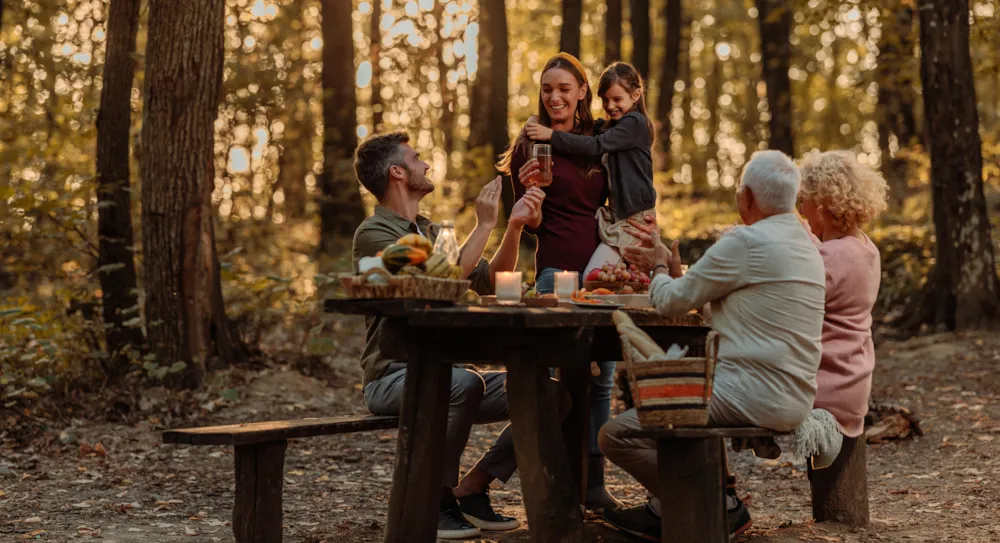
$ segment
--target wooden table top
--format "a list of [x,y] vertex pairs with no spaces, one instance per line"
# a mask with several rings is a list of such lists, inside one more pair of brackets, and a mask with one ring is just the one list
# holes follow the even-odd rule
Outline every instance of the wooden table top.
[[[490,306],[455,306],[446,302],[431,302],[415,300],[384,300],[328,299],[325,303],[325,312],[399,318],[405,318],[412,327],[501,328],[553,328],[614,327],[611,310],[574,307],[539,308]],[[668,317],[660,315],[651,308],[623,308],[639,327],[705,327],[701,314],[691,313],[678,317]]]

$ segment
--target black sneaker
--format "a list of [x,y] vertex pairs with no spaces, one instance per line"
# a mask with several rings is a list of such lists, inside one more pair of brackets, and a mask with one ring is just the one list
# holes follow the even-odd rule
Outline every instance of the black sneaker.
[[752,520],[747,507],[743,502],[734,496],[736,500],[736,505],[732,508],[727,510],[727,519],[729,531],[729,539],[732,540],[746,531],[752,526]]
[[488,531],[508,531],[516,529],[519,525],[519,521],[514,518],[498,514],[493,508],[490,502],[488,491],[482,493],[469,495],[458,498],[461,510],[465,519],[480,529]]
[[458,502],[452,494],[449,491],[442,500],[439,516],[439,520],[437,534],[437,539],[454,540],[465,540],[479,537],[482,535],[479,529],[467,521],[463,515]]
[[661,542],[661,518],[653,513],[648,504],[629,508],[623,508],[604,511],[603,519],[615,528],[644,540],[657,542]]

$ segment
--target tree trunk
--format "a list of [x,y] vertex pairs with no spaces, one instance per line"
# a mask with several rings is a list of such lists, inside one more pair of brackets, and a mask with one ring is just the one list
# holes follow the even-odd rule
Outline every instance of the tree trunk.
[[560,47],[561,51],[566,52],[576,57],[580,56],[581,29],[582,17],[582,0],[563,0],[562,5],[562,23],[560,39]]
[[309,114],[307,101],[296,99],[289,105],[288,113],[285,117],[285,128],[280,141],[280,154],[278,160],[278,176],[276,184],[283,191],[285,215],[291,219],[301,219],[305,217],[308,198],[305,181],[306,176],[312,169],[312,146],[315,127]]
[[225,6],[224,0],[151,0],[147,43],[142,165],[143,235],[149,342],[160,366],[184,361],[187,365],[179,382],[187,386],[198,386],[204,374],[206,359],[217,354],[227,362],[241,351],[238,337],[232,337],[222,306],[217,257],[215,251],[211,196],[214,185],[214,124],[221,95]]
[[770,115],[768,145],[770,149],[779,150],[794,158],[794,150],[792,128],[792,108],[790,79],[788,74],[791,52],[789,37],[793,21],[793,6],[782,0],[756,0],[760,30],[762,57],[762,76],[766,86],[768,108]]
[[621,58],[622,25],[622,0],[607,0],[606,5],[607,11],[605,17],[605,65],[607,66]]
[[650,0],[630,0],[630,18],[633,40],[632,63],[644,79],[648,79],[650,63],[651,33],[650,10]]
[[[758,87],[760,76],[753,64],[744,63],[745,75],[745,103],[742,122],[743,142],[746,146],[746,156],[748,157],[757,150],[760,141],[759,128],[760,119]],[[750,56],[755,47],[753,33],[743,33],[742,37],[738,43],[746,56]],[[737,3],[742,6],[742,0]]]
[[[715,53],[713,44],[711,54],[712,60],[712,71],[707,83],[706,96],[707,108],[710,116],[708,130],[709,140],[707,145],[706,168],[709,163],[713,164],[718,175],[716,182],[721,181],[722,168],[719,158],[719,145],[718,141],[720,122],[720,113],[719,102],[723,80],[723,64],[719,56]],[[709,185],[710,190],[717,189],[718,185],[714,187]]]
[[[509,90],[508,86],[509,66],[508,32],[505,1],[501,0],[482,0],[485,4],[489,25],[488,33],[491,46],[491,67],[490,71],[491,87],[489,97],[489,123],[490,142],[494,157],[502,154],[509,144],[508,115]],[[515,202],[511,183],[503,183],[502,201],[505,217],[509,215]],[[579,40],[579,22],[577,27],[577,40]]]
[[439,76],[438,80],[442,101],[441,118],[440,122],[442,145],[446,155],[445,168],[442,177],[447,178],[452,156],[455,149],[454,145],[455,103],[454,95],[448,85],[448,66],[444,57],[444,48],[446,40],[444,36],[444,3],[440,0],[436,0],[432,12],[437,24],[434,49]]
[[490,136],[489,115],[491,99],[490,94],[492,87],[492,44],[490,40],[491,29],[488,11],[490,0],[480,0],[479,21],[478,20],[479,31],[477,39],[477,64],[475,75],[470,94],[470,133],[468,146],[470,150],[490,145]]
[[681,0],[667,0],[666,8],[664,12],[666,28],[666,43],[657,107],[660,123],[657,142],[660,152],[660,171],[669,171],[671,167],[671,135],[672,131],[671,116],[676,81],[679,75],[679,66],[681,50],[682,18],[682,5]]
[[139,0],[114,0],[109,6],[106,49],[100,107],[97,122],[97,154],[98,200],[99,271],[107,350],[112,355],[104,369],[109,376],[118,377],[128,371],[128,359],[122,353],[128,346],[139,347],[144,340],[140,326],[123,326],[128,317],[140,317],[136,287],[136,271],[132,247],[134,243],[131,212],[131,197],[129,151],[131,120],[131,97],[135,68],[134,56],[139,14]]
[[[879,91],[878,100],[879,141],[882,154],[882,171],[890,188],[890,209],[900,213],[908,193],[909,170],[905,150],[919,141],[919,131],[916,125],[914,110],[916,99],[914,79],[914,42],[913,9],[906,5],[899,5],[888,11],[883,11],[882,30],[879,46],[877,77]],[[890,144],[890,135],[896,135],[898,149],[894,157]]]
[[322,195],[320,206],[321,230],[321,249],[325,257],[334,258],[350,244],[354,231],[364,218],[359,186],[353,168],[353,154],[357,144],[355,78],[352,17],[353,3],[340,0],[322,0],[323,67],[322,71],[324,140],[323,145],[324,164],[320,179]]
[[382,0],[374,0],[370,26],[370,49],[369,54],[372,67],[371,92],[371,103],[373,123],[373,134],[379,134],[384,128],[383,119],[384,109],[381,96],[382,86],[381,82],[382,70],[380,65],[381,55],[381,42],[382,38],[380,24],[382,16]]
[[982,172],[982,160],[976,97],[969,44],[969,8],[966,0],[948,2],[932,2],[920,8],[921,75],[931,163],[931,178],[933,193],[933,214],[936,236],[936,265],[933,285],[929,289],[937,294],[938,321],[952,329],[963,330],[987,327],[996,321],[998,304],[998,287],[989,218],[986,209]]

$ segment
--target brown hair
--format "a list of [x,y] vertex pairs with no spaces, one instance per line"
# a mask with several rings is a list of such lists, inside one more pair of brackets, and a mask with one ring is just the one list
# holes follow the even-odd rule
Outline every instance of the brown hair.
[[639,90],[639,99],[627,113],[636,112],[642,114],[645,118],[651,140],[655,139],[655,131],[653,122],[647,112],[645,97],[645,83],[641,75],[634,66],[626,62],[617,61],[607,67],[600,77],[598,89],[598,96],[603,97],[613,85],[618,84],[630,95]]
[[[590,108],[593,100],[593,94],[586,75],[579,60],[567,53],[562,52],[551,58],[546,64],[542,71],[543,75],[551,69],[563,69],[570,73],[578,82],[582,86],[586,86],[587,90],[584,98],[578,102],[574,119],[574,125],[571,133],[589,135],[593,133],[594,121]],[[501,156],[496,166],[500,172],[510,175],[513,156],[529,146],[529,140],[522,130],[513,144]],[[542,101],[541,88],[539,88],[538,109],[539,123],[547,127],[551,127],[551,119]]]
[[407,166],[401,151],[401,146],[409,142],[409,137],[406,133],[398,131],[385,134],[373,135],[361,143],[356,149],[354,164],[357,177],[360,183],[380,201],[384,198],[389,182],[389,168],[394,165]]

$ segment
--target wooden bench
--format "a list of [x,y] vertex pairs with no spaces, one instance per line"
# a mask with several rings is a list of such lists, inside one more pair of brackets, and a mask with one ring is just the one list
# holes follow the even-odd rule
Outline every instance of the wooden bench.
[[[725,439],[776,436],[780,432],[756,427],[731,427],[727,428],[686,428],[628,431],[624,437],[653,439],[657,442],[662,522],[662,534],[670,534],[671,542],[712,543],[729,542],[725,503],[723,466]],[[870,520],[866,473],[865,439],[861,438],[845,438],[840,455],[830,467],[819,470],[809,469],[813,515],[816,521],[838,521],[853,527],[866,526]]]
[[235,447],[235,501],[233,513],[233,530],[237,543],[279,543],[282,539],[282,494],[284,458],[288,440],[292,439],[398,428],[399,418],[392,416],[354,415],[336,417],[262,422],[164,431],[162,437],[163,443],[183,445],[230,445]]

